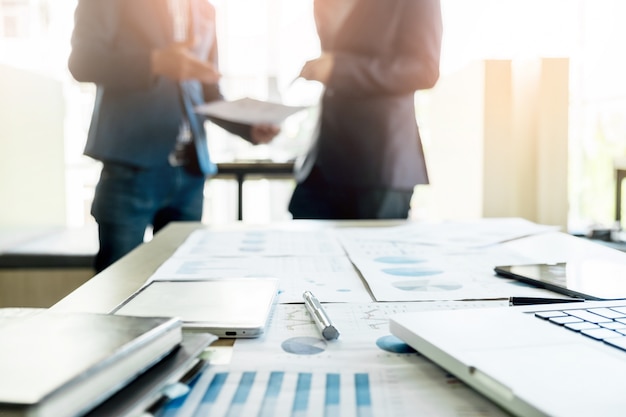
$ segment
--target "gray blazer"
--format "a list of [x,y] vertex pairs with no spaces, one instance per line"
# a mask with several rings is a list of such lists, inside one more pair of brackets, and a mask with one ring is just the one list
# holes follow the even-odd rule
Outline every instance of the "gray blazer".
[[377,187],[411,190],[416,184],[428,183],[427,171],[415,115],[414,94],[416,90],[432,88],[438,79],[442,31],[440,0],[359,0],[333,39],[325,33],[323,16],[329,0],[315,0],[316,21],[322,49],[335,53],[335,66],[323,96],[319,135],[317,139],[316,164],[328,181],[342,185]]
[[[144,168],[166,163],[168,154],[173,150],[180,125],[185,111],[180,99],[180,84],[164,77],[156,77],[151,74],[150,54],[152,49],[166,46],[173,41],[172,20],[168,13],[167,0],[79,0],[75,13],[75,25],[72,37],[72,50],[69,59],[69,68],[76,81],[96,83],[97,89],[94,109],[85,150],[85,154],[101,161],[121,163]],[[206,0],[191,0],[191,5],[196,44],[194,52],[201,58],[217,63],[217,50],[214,7]],[[194,104],[222,99],[218,85],[204,85],[196,81],[185,81],[182,86]],[[250,126],[232,124],[224,126],[236,134],[249,138]],[[198,118],[202,127],[203,119]]]

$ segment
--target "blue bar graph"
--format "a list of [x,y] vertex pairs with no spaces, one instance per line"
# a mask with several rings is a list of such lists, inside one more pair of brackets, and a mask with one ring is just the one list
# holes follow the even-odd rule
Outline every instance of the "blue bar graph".
[[231,402],[230,408],[228,410],[226,417],[232,417],[241,416],[250,392],[254,383],[256,372],[244,372],[241,377],[239,384]]
[[372,398],[370,373],[341,373],[337,372],[323,373],[306,372],[292,373],[281,371],[249,371],[245,372],[219,371],[196,379],[190,383],[191,392],[167,403],[156,415],[160,417],[177,417],[180,411],[191,412],[194,417],[233,417],[245,415],[260,417],[272,417],[287,412],[292,417],[307,417],[312,413],[326,417],[343,417],[347,413],[352,417],[373,417],[374,413]]
[[306,416],[308,410],[309,402],[309,398],[311,385],[312,375],[311,373],[299,373],[298,376],[294,401],[292,411],[292,417],[302,417]]
[[326,375],[325,399],[324,406],[324,417],[340,417],[340,375],[335,373],[330,373]]
[[357,373],[354,378],[355,382],[356,394],[357,417],[371,417],[373,416],[370,390],[369,375],[362,373]]
[[257,417],[274,417],[278,398],[281,388],[284,377],[284,372],[275,372],[277,371],[271,373],[269,378],[268,385]]
[[228,376],[228,372],[224,372],[215,374],[204,395],[200,403],[193,416],[194,417],[203,417],[209,415],[211,407],[216,401],[223,387]]

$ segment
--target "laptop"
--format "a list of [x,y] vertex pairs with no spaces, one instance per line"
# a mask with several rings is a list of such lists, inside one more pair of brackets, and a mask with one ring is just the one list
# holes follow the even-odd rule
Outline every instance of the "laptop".
[[428,311],[398,314],[390,318],[391,333],[511,413],[518,416],[584,417],[595,416],[626,416],[626,335],[626,300],[614,300],[511,307],[502,307],[462,310]]
[[278,278],[224,278],[200,280],[151,281],[126,300],[112,312],[117,315],[178,317],[182,320],[183,330],[208,332],[223,338],[254,338],[263,334],[278,292]]

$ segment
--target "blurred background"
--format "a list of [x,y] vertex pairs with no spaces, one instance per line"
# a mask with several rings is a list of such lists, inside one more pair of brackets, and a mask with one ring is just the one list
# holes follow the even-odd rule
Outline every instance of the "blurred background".
[[[578,233],[593,227],[613,227],[615,220],[615,158],[626,157],[626,58],[624,53],[626,1],[616,0],[442,0],[444,26],[441,77],[435,89],[416,93],[417,118],[423,138],[432,184],[416,188],[411,216],[417,219],[453,219],[518,216]],[[95,89],[93,85],[75,83],[66,69],[76,0],[0,0],[0,226],[63,225],[76,228],[94,223],[88,211],[99,171],[98,163],[82,155]],[[319,48],[312,18],[312,0],[211,0],[217,9],[223,91],[227,99],[249,97],[311,107],[287,119],[280,135],[272,144],[255,147],[210,125],[210,148],[215,161],[252,160],[287,161],[303,153],[307,146],[320,90],[315,84],[302,81],[291,83],[305,61],[318,55]],[[289,219],[287,203],[294,185],[292,180],[257,179],[245,182],[244,221],[258,223]],[[233,179],[207,181],[204,222],[217,224],[236,220],[237,187]]]

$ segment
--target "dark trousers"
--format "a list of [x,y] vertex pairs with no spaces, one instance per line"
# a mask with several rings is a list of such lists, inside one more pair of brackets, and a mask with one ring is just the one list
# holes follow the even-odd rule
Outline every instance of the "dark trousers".
[[201,221],[203,206],[204,177],[191,174],[182,166],[174,167],[168,165],[147,169],[143,169],[117,164],[105,163],[96,189],[91,211],[98,224],[100,248],[95,261],[95,269],[99,272],[129,252],[143,242],[147,227],[152,226],[154,234],[172,221]]
[[349,186],[333,184],[326,180],[318,168],[314,167],[308,177],[296,186],[289,204],[289,210],[295,219],[333,219],[337,220],[348,219],[404,219],[408,218],[413,190],[398,190],[392,189]]

